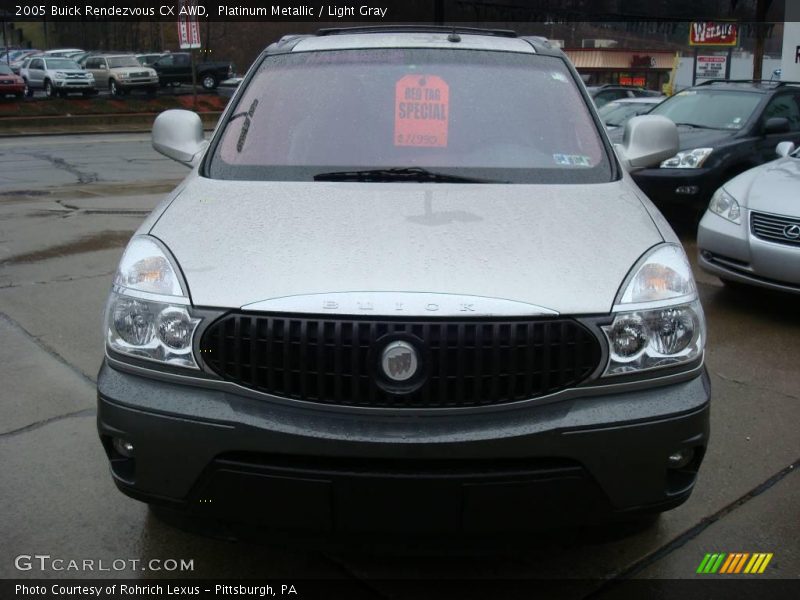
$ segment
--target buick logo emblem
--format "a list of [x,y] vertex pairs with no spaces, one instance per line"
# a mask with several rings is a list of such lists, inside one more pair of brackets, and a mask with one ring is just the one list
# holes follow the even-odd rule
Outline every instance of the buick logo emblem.
[[383,374],[392,381],[399,382],[407,381],[417,373],[419,365],[418,354],[414,346],[404,341],[396,341],[387,345],[382,352],[381,363]]
[[784,235],[787,239],[796,240],[800,237],[800,225],[796,224],[791,224],[784,227],[783,232]]

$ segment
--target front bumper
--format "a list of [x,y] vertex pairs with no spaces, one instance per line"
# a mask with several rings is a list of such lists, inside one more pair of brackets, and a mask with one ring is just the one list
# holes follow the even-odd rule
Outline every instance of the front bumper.
[[650,168],[637,171],[631,174],[635,182],[640,188],[655,204],[664,206],[675,205],[684,205],[698,208],[707,206],[711,197],[721,184],[718,170],[701,168],[695,169]]
[[0,96],[4,96],[8,94],[22,94],[25,90],[25,83],[9,83],[7,84],[0,85]]
[[[104,364],[98,376],[98,427],[117,487],[131,497],[221,519],[258,523],[277,528],[343,532],[360,531],[510,531],[533,530],[589,520],[612,513],[664,510],[686,501],[693,487],[709,436],[709,381],[704,369],[693,379],[666,386],[488,413],[399,416],[338,412],[289,406],[220,391],[161,381],[123,372]],[[680,469],[667,468],[667,456],[686,448],[694,451],[692,462]],[[134,458],[124,458],[111,447],[114,436],[134,443]]]
[[54,88],[60,91],[76,92],[80,91],[81,92],[93,91],[96,89],[94,81],[64,80],[54,80],[53,83]]
[[151,88],[159,85],[159,81],[158,77],[154,77],[150,78],[141,78],[118,80],[117,83],[120,88],[125,90],[129,90],[143,88]]
[[752,234],[749,229],[750,215],[747,209],[742,210],[741,224],[733,223],[707,210],[699,225],[697,241],[698,251],[698,264],[702,269],[723,279],[790,293],[800,293],[800,248],[759,239]]

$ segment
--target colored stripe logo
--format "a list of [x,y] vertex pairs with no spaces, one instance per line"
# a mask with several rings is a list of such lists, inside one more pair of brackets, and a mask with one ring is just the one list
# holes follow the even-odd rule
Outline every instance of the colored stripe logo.
[[697,574],[760,574],[764,572],[767,566],[773,557],[773,553],[707,553],[696,570]]

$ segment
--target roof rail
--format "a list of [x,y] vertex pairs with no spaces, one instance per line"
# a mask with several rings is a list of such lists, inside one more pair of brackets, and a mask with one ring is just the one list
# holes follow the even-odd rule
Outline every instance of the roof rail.
[[453,33],[496,36],[499,37],[514,38],[518,37],[516,32],[512,30],[498,29],[488,29],[458,26],[412,25],[376,25],[374,26],[364,26],[340,28],[327,28],[319,29],[316,33],[317,36],[323,36],[347,34],[374,33]]
[[770,84],[779,87],[786,85],[800,85],[800,82],[792,81],[761,79],[712,79],[696,84],[696,87],[716,84],[739,83],[751,83]]

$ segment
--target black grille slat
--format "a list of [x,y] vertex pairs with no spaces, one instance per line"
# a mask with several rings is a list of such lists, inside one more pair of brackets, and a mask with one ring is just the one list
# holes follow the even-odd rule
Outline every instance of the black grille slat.
[[[486,319],[372,319],[366,318],[275,314],[231,313],[210,324],[201,341],[201,357],[208,367],[224,379],[271,395],[330,405],[411,408],[463,407],[502,404],[542,396],[580,383],[598,367],[601,356],[600,342],[585,326],[570,318]],[[384,345],[396,339],[405,339],[417,347],[424,375],[417,386],[393,388],[380,378],[380,355]]]

